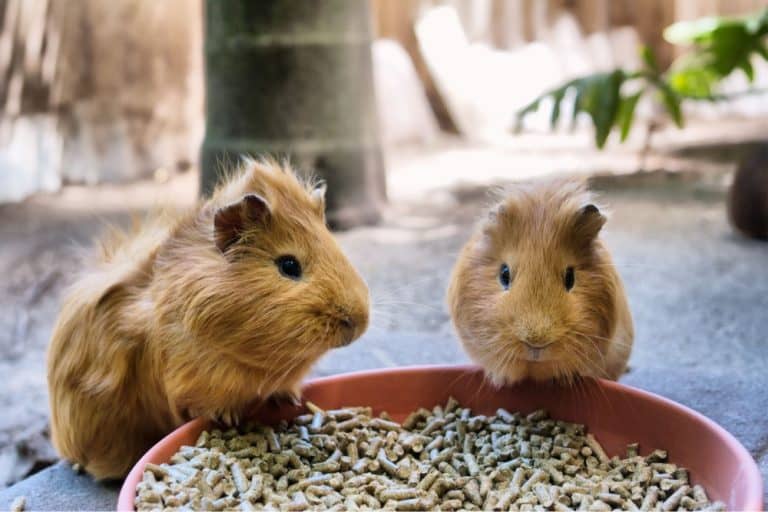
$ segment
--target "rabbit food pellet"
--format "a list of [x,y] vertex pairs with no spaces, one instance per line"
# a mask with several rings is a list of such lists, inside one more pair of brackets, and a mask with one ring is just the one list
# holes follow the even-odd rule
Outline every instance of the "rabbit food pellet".
[[358,511],[377,509],[410,511],[423,510],[586,510],[590,511],[631,510],[724,510],[724,503],[710,502],[703,487],[690,484],[687,470],[667,461],[667,452],[658,449],[642,457],[636,444],[628,445],[626,458],[608,456],[596,438],[581,425],[550,419],[544,410],[525,415],[500,409],[494,416],[475,415],[452,398],[445,406],[416,410],[400,426],[384,413],[376,419],[369,408],[356,407],[324,411],[311,404],[310,412],[278,427],[256,426],[241,433],[234,429],[204,431],[194,446],[183,446],[166,465],[147,464],[135,501],[138,510],[185,509],[224,510],[228,509],[299,511],[317,509]]
[[13,501],[10,507],[10,512],[24,512],[26,505],[26,496],[17,496]]

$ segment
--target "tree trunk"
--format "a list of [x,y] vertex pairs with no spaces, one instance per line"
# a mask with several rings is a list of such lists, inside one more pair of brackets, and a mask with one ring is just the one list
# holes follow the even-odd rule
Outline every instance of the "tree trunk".
[[360,0],[259,0],[206,0],[206,132],[201,155],[202,172],[201,193],[209,194],[221,176],[221,172],[244,154],[286,156],[303,172],[314,172],[328,182],[328,219],[332,226],[343,228],[378,222],[385,195],[384,169],[377,135],[371,57],[371,36],[368,3]]

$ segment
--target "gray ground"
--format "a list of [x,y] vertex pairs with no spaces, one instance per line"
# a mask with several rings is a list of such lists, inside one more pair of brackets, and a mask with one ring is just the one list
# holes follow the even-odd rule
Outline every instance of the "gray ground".
[[[765,477],[768,473],[768,335],[765,326],[768,313],[768,245],[734,236],[725,220],[722,189],[702,186],[698,181],[657,182],[623,178],[596,182],[613,213],[604,233],[626,284],[638,334],[629,372],[622,381],[664,395],[703,412],[737,436],[757,459]],[[69,193],[0,209],[0,274],[6,276],[0,285],[0,372],[5,382],[0,407],[12,413],[0,415],[0,479],[13,480],[31,470],[35,461],[52,457],[44,435],[46,408],[43,355],[62,286],[77,266],[68,242],[85,242],[100,229],[90,211],[124,223],[127,210],[141,211],[146,201],[124,191],[104,189],[83,204],[81,196]],[[316,376],[367,368],[425,363],[451,363],[467,361],[451,332],[443,298],[453,260],[485,201],[484,188],[463,188],[431,194],[416,201],[394,201],[383,225],[339,234],[342,244],[369,283],[375,303],[372,326],[364,338],[349,347],[332,352],[316,366]],[[25,493],[32,508],[113,508],[117,487],[96,487],[85,477],[73,475],[67,467],[59,464],[0,494],[0,510],[16,496]],[[146,186],[168,194],[169,187]],[[191,188],[187,178],[180,190]]]

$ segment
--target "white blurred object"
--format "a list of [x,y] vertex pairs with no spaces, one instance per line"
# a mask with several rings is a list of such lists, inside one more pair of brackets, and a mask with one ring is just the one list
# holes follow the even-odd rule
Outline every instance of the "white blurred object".
[[[495,139],[508,133],[515,122],[516,112],[527,105],[541,94],[579,76],[609,71],[615,68],[638,69],[640,65],[638,33],[631,27],[620,27],[605,33],[596,33],[585,38],[574,17],[567,13],[560,16],[541,41],[526,44],[509,51],[494,49],[485,44],[470,43],[464,31],[457,11],[448,5],[430,9],[416,24],[416,33],[420,49],[436,86],[461,133],[470,139],[479,140]],[[553,102],[549,97],[541,102],[538,109],[524,118],[523,127],[526,131],[549,132]],[[561,103],[559,128],[570,128],[573,109],[574,91],[568,91]],[[647,97],[638,106],[638,117],[645,117],[651,113],[651,100]],[[583,113],[576,119],[578,128],[592,125]]]
[[53,115],[40,114],[24,117],[14,121],[3,121],[0,125],[0,184],[0,203],[18,201],[37,191],[53,192],[61,186],[59,171],[62,157],[62,137],[56,125],[57,121]]
[[562,68],[566,78],[573,78],[597,71],[590,53],[589,46],[586,42],[577,22],[573,16],[567,13],[562,13],[549,30],[548,41]]
[[533,43],[511,52],[495,50],[484,44],[470,44],[464,32],[456,10],[451,7],[442,6],[430,10],[416,23],[416,34],[422,54],[436,85],[461,133],[472,139],[487,139],[506,133],[514,118],[514,113],[533,99],[545,89],[558,84],[563,78],[556,56],[545,44]]
[[640,55],[640,50],[642,43],[636,29],[631,26],[621,26],[610,30],[608,36],[611,49],[614,66],[632,70],[639,69],[642,65],[642,61]]
[[385,145],[390,146],[395,144],[412,142],[429,143],[436,138],[439,128],[430,107],[420,80],[408,54],[402,46],[394,40],[380,39],[373,42],[373,71],[381,139]]
[[596,32],[587,37],[586,42],[586,46],[591,60],[592,66],[595,71],[606,72],[610,71],[616,67],[616,62],[609,34],[602,32]]

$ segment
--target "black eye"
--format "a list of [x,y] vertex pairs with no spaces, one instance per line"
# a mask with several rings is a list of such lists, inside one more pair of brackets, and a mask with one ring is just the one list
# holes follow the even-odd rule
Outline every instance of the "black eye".
[[503,288],[506,290],[510,287],[511,277],[509,266],[505,263],[501,265],[499,275],[499,280]]
[[277,258],[275,262],[281,274],[286,277],[295,280],[301,279],[302,273],[302,269],[298,260],[293,255],[285,255]]
[[564,275],[564,285],[566,290],[569,291],[574,287],[575,283],[575,273],[574,268],[570,266],[566,268]]

